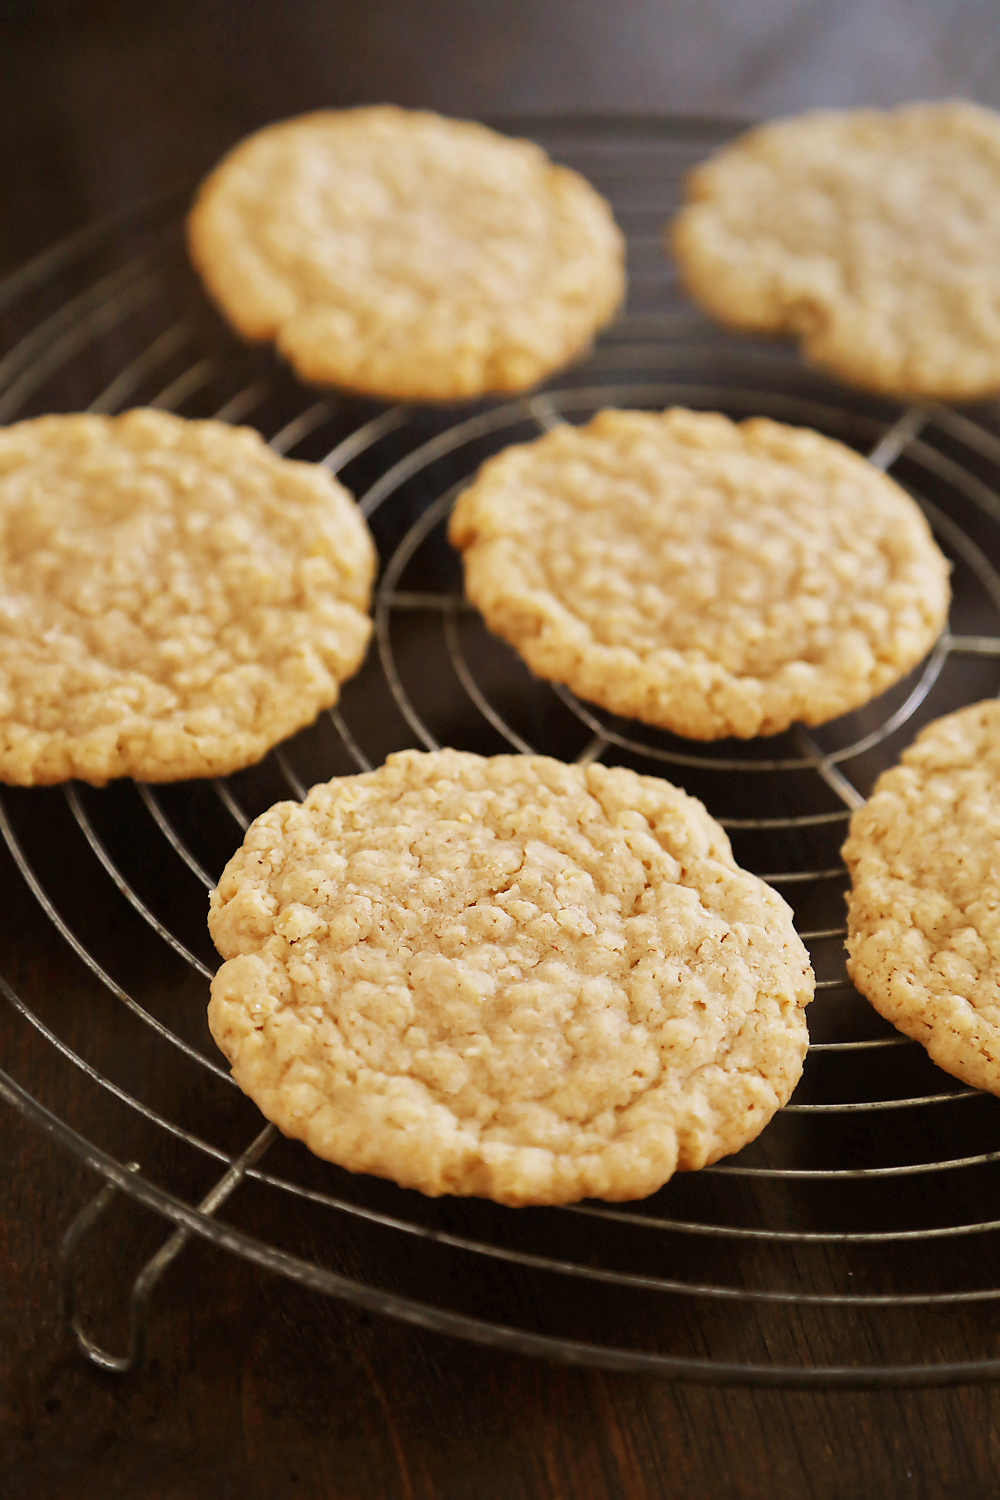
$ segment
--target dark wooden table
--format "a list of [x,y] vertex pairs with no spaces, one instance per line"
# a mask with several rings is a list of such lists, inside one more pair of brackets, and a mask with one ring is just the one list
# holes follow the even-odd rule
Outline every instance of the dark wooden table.
[[[1000,1395],[995,1388],[834,1394],[686,1387],[651,1378],[565,1368],[483,1350],[353,1311],[197,1243],[187,1248],[151,1301],[148,1363],[125,1380],[99,1373],[80,1359],[59,1315],[56,1267],[57,1237],[96,1188],[96,1178],[9,1109],[0,1109],[0,1495],[5,1500],[85,1500],[92,1495],[184,1500],[212,1497],[457,1497],[830,1496],[994,1496],[1000,1492]],[[925,8],[874,0],[831,6],[787,0],[666,6],[660,0],[468,3],[461,0],[233,3],[0,0],[0,102],[4,124],[0,272],[93,217],[166,185],[195,178],[235,139],[266,120],[314,107],[386,98],[477,115],[549,108],[717,112],[739,117],[827,103],[887,102],[957,92],[1000,105],[997,17],[993,4],[956,0]],[[158,1221],[113,1209],[81,1291],[96,1325],[121,1339],[120,1278],[164,1237]],[[1,867],[3,970],[40,989],[74,985],[70,968],[6,862]],[[54,1093],[53,1051],[0,1007],[0,1064],[44,1099]],[[70,1116],[86,1109],[85,1084],[60,1105]]]

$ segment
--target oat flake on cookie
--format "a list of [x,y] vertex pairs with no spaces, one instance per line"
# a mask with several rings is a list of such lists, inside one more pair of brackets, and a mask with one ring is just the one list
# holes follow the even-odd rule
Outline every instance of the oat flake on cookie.
[[798,721],[816,725],[865,703],[905,675],[929,650],[947,621],[949,569],[918,507],[902,489],[851,449],[817,433],[758,418],[735,424],[722,415],[674,409],[666,412],[604,411],[581,429],[564,424],[533,443],[511,447],[486,462],[454,506],[448,537],[463,553],[466,592],[493,631],[511,643],[538,676],[568,685],[579,696],[614,712],[700,740],[773,734]]
[[808,359],[854,385],[906,398],[972,399],[1000,392],[1000,113],[970,103],[950,101],[909,105],[893,110],[822,111],[768,123],[744,135],[693,171],[687,182],[687,203],[669,228],[668,239],[688,291],[715,317],[738,328],[796,335]]
[[0,780],[26,785],[49,784],[75,777],[98,785],[125,775],[152,782],[221,774],[248,765],[337,699],[338,687],[361,663],[371,628],[367,609],[376,553],[351,495],[321,468],[276,457],[255,431],[138,409],[118,417],[91,415],[47,416],[0,429]]
[[538,756],[480,756],[446,750],[393,754],[381,769],[315,786],[303,804],[280,803],[255,821],[211,896],[210,930],[225,961],[213,981],[208,1023],[239,1084],[281,1130],[342,1167],[384,1176],[425,1193],[485,1196],[512,1205],[642,1197],[658,1189],[676,1170],[699,1168],[753,1140],[795,1087],[808,1042],[803,1008],[813,995],[813,971],[786,904],[770,886],[736,866],[725,833],[699,803],[665,781],[595,764],[583,768]]
[[843,854],[853,879],[848,906],[848,971],[858,990],[897,1028],[922,1044],[939,1067],[977,1088],[1000,1094],[1000,701],[993,699],[961,709],[926,726],[902,757],[902,763],[881,775],[867,804],[853,815]]
[[527,388],[578,354],[621,302],[624,291],[624,245],[608,205],[580,174],[554,163],[532,142],[507,138],[478,124],[385,106],[313,113],[267,127],[236,146],[203,184],[189,220],[189,252],[209,292],[231,323],[246,339],[271,340],[305,380],[344,386],[385,399],[445,401]]

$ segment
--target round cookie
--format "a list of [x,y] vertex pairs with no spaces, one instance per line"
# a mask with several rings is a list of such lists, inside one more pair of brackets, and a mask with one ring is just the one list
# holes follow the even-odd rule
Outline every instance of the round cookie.
[[688,201],[669,229],[669,241],[689,292],[714,316],[739,328],[796,335],[808,360],[859,387],[905,397],[965,400],[1000,392],[1000,114],[968,102],[914,104],[892,111],[815,112],[751,130],[694,171],[687,183]]
[[802,1007],[813,997],[813,974],[787,905],[771,888],[736,865],[724,832],[697,801],[663,781],[597,765],[566,765],[544,757],[480,756],[447,750],[395,754],[380,769],[314,787],[304,804],[279,803],[254,823],[211,896],[210,930],[225,961],[213,981],[208,1023],[240,1086],[282,1131],[347,1169],[374,1173],[429,1194],[481,1195],[513,1205],[641,1197],[659,1188],[675,1170],[699,1168],[751,1141],[793,1091],[808,1042]]
[[903,754],[901,764],[881,775],[867,804],[853,815],[843,854],[853,879],[848,908],[848,972],[858,990],[898,1029],[920,1042],[939,1067],[977,1088],[1000,1094],[1000,702],[989,699],[930,723]]
[[816,725],[862,704],[903,676],[924,656],[946,623],[949,598],[948,568],[918,507],[896,484],[847,447],[814,432],[756,418],[737,425],[721,415],[673,409],[662,414],[606,410],[581,429],[563,424],[534,443],[510,448],[487,462],[453,509],[448,538],[463,551],[466,591],[492,630],[514,645],[531,669],[607,709],[696,739],[773,734],[798,721]]
[[480,125],[383,106],[309,114],[268,127],[237,146],[203,184],[189,220],[189,252],[212,297],[243,337],[273,340],[301,377],[311,382],[337,384],[386,399],[443,401],[525,389],[578,354],[618,305],[624,293],[623,242],[608,205],[579,173],[552,164],[538,145],[500,135]]
[[364,522],[349,494],[322,468],[277,458],[255,431],[138,409],[116,418],[93,415],[47,416],[0,430],[0,780],[25,785],[49,784],[75,777],[96,784],[127,774],[149,782],[222,774],[250,764],[337,699],[339,683],[358,669],[371,629],[367,608],[376,555]]

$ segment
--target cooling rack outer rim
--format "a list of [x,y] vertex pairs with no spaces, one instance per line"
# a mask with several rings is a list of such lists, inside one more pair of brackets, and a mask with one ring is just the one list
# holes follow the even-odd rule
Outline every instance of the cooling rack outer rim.
[[790,1389],[813,1388],[870,1389],[891,1386],[908,1388],[987,1383],[1000,1378],[1000,1358],[938,1365],[793,1367],[700,1360],[619,1349],[532,1333],[447,1311],[361,1284],[274,1248],[195,1209],[118,1162],[57,1117],[0,1068],[0,1098],[119,1191],[176,1226],[187,1229],[209,1243],[321,1293],[336,1296],[370,1312],[392,1316],[408,1324],[514,1354],[548,1357],[564,1363],[624,1372],[653,1374],[688,1383],[727,1385],[748,1384]]

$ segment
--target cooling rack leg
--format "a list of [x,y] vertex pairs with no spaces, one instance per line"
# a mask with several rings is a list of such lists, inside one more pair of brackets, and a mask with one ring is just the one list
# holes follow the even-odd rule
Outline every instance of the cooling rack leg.
[[[59,1254],[59,1270],[61,1303],[64,1320],[70,1324],[81,1352],[94,1364],[108,1372],[125,1374],[141,1364],[145,1350],[147,1304],[153,1288],[190,1239],[192,1231],[184,1227],[177,1230],[145,1265],[133,1284],[130,1296],[130,1328],[128,1352],[123,1355],[112,1354],[90,1338],[83,1328],[75,1309],[75,1289],[73,1266],[79,1241],[91,1230],[108,1207],[119,1190],[113,1183],[107,1183],[77,1216],[62,1238]],[[201,1213],[212,1215],[241,1182],[248,1168],[260,1159],[277,1134],[275,1127],[269,1124],[232,1164],[197,1207]],[[138,1172],[139,1163],[127,1163],[129,1172]]]

